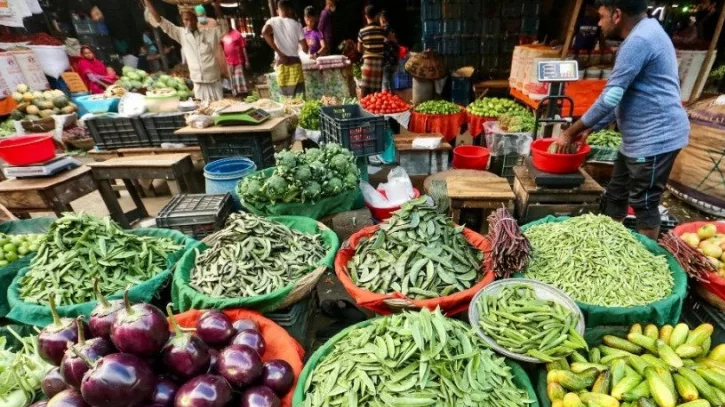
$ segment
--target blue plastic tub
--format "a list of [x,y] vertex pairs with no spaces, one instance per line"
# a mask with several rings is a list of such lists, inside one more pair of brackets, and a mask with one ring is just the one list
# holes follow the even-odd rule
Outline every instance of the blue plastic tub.
[[72,101],[79,106],[80,110],[84,110],[89,113],[97,114],[102,113],[117,112],[120,98],[108,98],[91,100],[95,95],[89,95],[85,96],[74,97]]
[[218,194],[231,193],[234,201],[235,209],[241,209],[241,204],[240,199],[236,192],[236,186],[240,180],[257,170],[256,164],[251,160],[245,157],[231,157],[214,161],[208,164],[204,167],[205,187],[207,194]]

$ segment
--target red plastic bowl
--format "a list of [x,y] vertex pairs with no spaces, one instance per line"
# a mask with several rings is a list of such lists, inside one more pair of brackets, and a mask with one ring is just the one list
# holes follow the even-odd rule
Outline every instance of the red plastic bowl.
[[490,156],[490,152],[487,148],[478,146],[463,145],[456,147],[453,151],[453,160],[452,162],[453,168],[458,169],[486,170]]
[[573,154],[555,154],[546,152],[555,139],[541,139],[533,141],[531,145],[531,152],[533,164],[540,171],[556,174],[566,174],[576,172],[586,159],[587,155],[591,152],[591,147],[585,144],[579,147],[578,151]]
[[19,135],[0,140],[0,158],[9,164],[17,166],[29,165],[46,161],[52,159],[56,154],[52,134],[48,133],[39,134]]
[[[383,221],[391,217],[392,213],[400,209],[400,206],[382,207],[384,208],[375,207],[365,202],[365,206],[366,205],[370,211],[373,218],[378,221]],[[419,189],[413,188],[414,195],[412,199],[418,198],[420,195]],[[386,194],[383,190],[379,189],[378,190],[384,197]]]

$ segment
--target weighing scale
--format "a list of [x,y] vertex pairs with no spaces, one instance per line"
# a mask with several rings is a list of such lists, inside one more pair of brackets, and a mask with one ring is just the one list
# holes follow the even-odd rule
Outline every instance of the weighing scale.
[[[538,62],[537,71],[537,81],[549,84],[549,91],[547,96],[542,99],[535,111],[535,122],[532,139],[536,140],[540,122],[544,124],[543,138],[558,136],[561,129],[561,124],[571,124],[573,120],[574,101],[563,93],[566,82],[578,81],[578,64],[576,60],[567,60],[565,61],[544,61]],[[585,179],[580,170],[569,174],[554,174],[541,171],[535,168],[531,157],[527,157],[525,161],[530,176],[537,186],[545,188],[574,188],[583,184]],[[569,106],[568,116],[561,116],[567,101]]]
[[217,112],[218,116],[214,119],[215,125],[222,126],[231,126],[258,125],[271,118],[271,115],[267,112],[261,109],[256,108],[250,104],[244,103],[232,105]]
[[24,166],[3,166],[3,174],[8,178],[49,177],[81,166],[81,162],[72,157],[64,155],[59,155],[45,162]]

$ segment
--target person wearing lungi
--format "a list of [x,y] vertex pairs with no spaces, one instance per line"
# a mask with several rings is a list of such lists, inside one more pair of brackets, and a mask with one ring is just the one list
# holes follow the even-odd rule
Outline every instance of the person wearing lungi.
[[363,54],[362,77],[360,85],[362,97],[382,90],[384,58],[384,47],[386,36],[385,30],[379,24],[377,20],[377,14],[374,6],[368,5],[365,9],[365,17],[367,21],[367,25],[360,30],[358,38],[358,51]]
[[301,61],[299,57],[299,47],[302,47],[303,52],[308,53],[308,48],[301,24],[293,18],[294,12],[290,0],[278,0],[277,5],[277,16],[268,20],[262,30],[263,37],[267,43],[275,52],[275,66],[276,76],[281,95],[287,97],[304,97],[304,79]]

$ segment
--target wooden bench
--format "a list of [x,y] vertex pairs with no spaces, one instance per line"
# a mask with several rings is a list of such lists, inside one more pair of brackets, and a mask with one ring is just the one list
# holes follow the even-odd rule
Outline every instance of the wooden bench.
[[[72,212],[71,202],[96,190],[97,186],[90,168],[86,166],[82,166],[51,177],[35,178],[14,178],[0,182],[0,204],[5,206],[10,212],[19,214],[23,217],[31,212],[42,212],[53,211],[57,216],[61,216],[63,212]],[[111,196],[114,203],[118,205],[117,197]]]
[[[98,189],[107,205],[113,219],[124,227],[129,227],[131,222],[147,217],[148,215],[134,180],[141,179],[165,179],[169,185],[172,195],[176,195],[182,192],[195,193],[203,192],[203,189],[192,175],[194,168],[190,154],[176,154],[143,155],[112,158],[105,161],[88,164],[92,169],[93,177],[98,184]],[[111,181],[118,179],[122,180],[136,207],[127,213],[123,211],[117,201]]]

